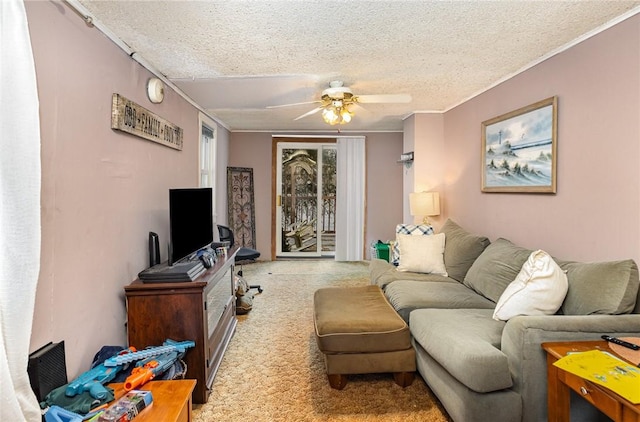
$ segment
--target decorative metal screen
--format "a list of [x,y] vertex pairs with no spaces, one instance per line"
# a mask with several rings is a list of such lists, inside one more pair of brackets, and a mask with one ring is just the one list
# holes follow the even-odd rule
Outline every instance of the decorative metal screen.
[[255,236],[255,212],[254,193],[253,172],[253,168],[227,167],[228,216],[229,226],[233,232],[236,245],[256,249]]

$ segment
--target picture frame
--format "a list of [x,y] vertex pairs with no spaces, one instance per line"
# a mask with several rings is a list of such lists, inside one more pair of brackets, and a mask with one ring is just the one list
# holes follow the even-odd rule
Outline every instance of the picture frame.
[[482,182],[482,192],[530,193],[556,193],[557,185],[557,95],[530,105],[482,122],[481,162]]

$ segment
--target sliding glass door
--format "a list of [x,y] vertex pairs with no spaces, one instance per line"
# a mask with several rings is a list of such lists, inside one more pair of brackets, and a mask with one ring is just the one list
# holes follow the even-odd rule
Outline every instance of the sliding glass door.
[[276,207],[276,257],[286,257],[334,256],[335,252],[336,171],[337,152],[335,143],[277,142]]

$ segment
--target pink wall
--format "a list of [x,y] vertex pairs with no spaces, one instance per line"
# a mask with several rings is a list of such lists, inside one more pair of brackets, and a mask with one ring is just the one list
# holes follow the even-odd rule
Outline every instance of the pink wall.
[[[255,212],[256,249],[261,253],[260,260],[270,260],[271,248],[271,164],[272,160],[271,145],[271,135],[266,133],[235,133],[231,132],[229,143],[229,159],[228,166],[253,168]],[[228,212],[224,214],[228,220]]]
[[[444,154],[445,164],[443,179],[446,214],[470,230],[493,238],[504,237],[529,248],[541,248],[561,258],[593,261],[631,258],[640,261],[640,17],[637,15],[557,55],[444,114]],[[483,121],[554,95],[558,96],[558,186],[556,195],[534,194],[500,194],[480,192],[480,126]]]
[[[137,273],[148,266],[147,238],[149,230],[157,232],[161,239],[162,258],[167,259],[168,223],[168,188],[198,186],[198,148],[199,142],[198,111],[170,89],[166,90],[164,103],[155,105],[147,100],[145,92],[146,81],[152,75],[129,57],[95,28],[90,28],[65,4],[50,2],[25,2],[36,65],[40,103],[42,155],[42,239],[41,270],[38,287],[31,344],[31,351],[51,341],[65,341],[69,378],[88,368],[96,351],[105,344],[126,345],[126,317],[123,287],[136,278]],[[119,93],[184,129],[184,148],[179,151],[129,135],[114,131],[110,127],[112,93]]]
[[403,153],[414,152],[414,161],[410,166],[402,164],[404,168],[403,183],[403,195],[402,200],[403,208],[402,223],[413,223],[413,218],[410,214],[409,194],[415,191],[414,187],[416,175],[421,176],[421,170],[427,171],[426,165],[421,165],[422,160],[419,154],[417,163],[415,153],[416,144],[426,143],[422,136],[419,143],[416,139],[416,119],[420,119],[423,115],[419,115],[413,114],[404,120],[403,131]]
[[[365,237],[368,252],[370,243],[379,239],[386,240],[395,237],[394,230],[397,223],[402,221],[402,191],[397,187],[402,186],[402,166],[396,163],[402,151],[402,133],[377,133],[355,134],[349,133],[348,136],[366,135],[367,165],[367,225]],[[271,260],[271,224],[272,212],[271,208],[272,194],[272,135],[268,133],[252,133],[236,132],[231,134],[229,145],[229,166],[253,168],[256,223],[256,238],[257,248],[261,253],[261,260]]]
[[443,190],[442,176],[445,164],[444,139],[444,118],[442,113],[424,113],[415,115],[405,121],[405,151],[414,151],[414,161],[412,166],[405,171],[404,189],[406,193],[404,197],[404,222],[418,224],[422,222],[423,216],[413,216],[410,214],[409,193],[414,192],[436,191],[440,193],[441,215],[428,218],[436,230],[444,223],[447,203]]
[[[395,226],[403,221],[402,212],[403,193],[401,189],[403,173],[406,170],[402,164],[397,163],[403,151],[402,134],[376,134],[372,133],[366,135],[367,161],[367,229],[365,241],[367,246],[378,240],[388,241],[395,238]],[[366,259],[370,258],[368,253]]]

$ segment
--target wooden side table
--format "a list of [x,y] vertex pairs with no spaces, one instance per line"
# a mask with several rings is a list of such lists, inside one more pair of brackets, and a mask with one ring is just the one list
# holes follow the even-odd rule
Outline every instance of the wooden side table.
[[[148,408],[143,410],[139,415],[134,418],[135,422],[192,422],[192,393],[196,385],[196,380],[190,379],[184,379],[182,380],[165,380],[151,381],[135,389],[151,391],[153,398],[153,404]],[[124,383],[113,383],[108,386],[114,389],[115,398],[118,399],[124,395]]]
[[547,353],[548,406],[548,422],[568,422],[570,418],[570,389],[574,391],[579,395],[616,422],[640,422],[640,405],[636,405],[608,389],[574,374],[565,371],[553,365],[557,360],[565,356],[570,352],[580,352],[594,350],[601,350],[616,354],[609,348],[607,341],[579,341],[575,342],[552,342],[542,343],[542,347]]

